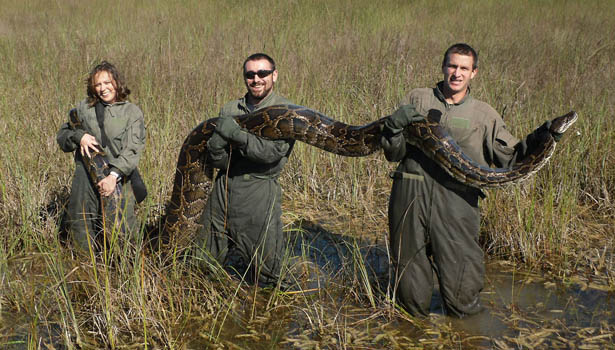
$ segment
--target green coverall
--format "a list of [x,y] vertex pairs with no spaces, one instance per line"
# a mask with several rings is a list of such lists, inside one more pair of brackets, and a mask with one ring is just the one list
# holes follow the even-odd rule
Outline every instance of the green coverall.
[[[479,294],[482,289],[485,271],[482,250],[478,242],[480,223],[479,198],[485,195],[480,190],[464,185],[450,176],[420,150],[406,142],[402,133],[386,124],[381,142],[388,161],[400,161],[396,170],[391,175],[393,182],[389,206],[389,222],[391,251],[395,270],[393,283],[399,303],[413,315],[428,315],[433,288],[432,265],[437,275],[444,304],[449,313],[461,317],[479,312],[482,308],[479,301]],[[395,112],[439,118],[440,123],[458,144],[466,155],[483,166],[510,167],[530,149],[537,138],[532,133],[521,142],[506,130],[504,122],[497,112],[487,104],[472,98],[469,93],[459,104],[448,104],[442,93],[442,81],[434,88],[422,88],[411,91],[405,105]]]
[[[242,137],[247,142],[240,144],[214,144],[211,138],[208,143],[208,162],[219,170],[211,193],[199,222],[203,227],[196,235],[196,258],[207,260],[208,254],[222,264],[226,261],[229,248],[234,247],[245,261],[253,268],[251,278],[260,285],[275,285],[280,278],[282,260],[286,246],[283,237],[281,217],[281,188],[278,177],[293,148],[294,140],[264,140],[241,129]],[[225,118],[250,113],[251,108],[255,110],[274,105],[292,103],[273,92],[256,106],[247,106],[246,97],[227,103],[222,109],[218,117]],[[284,282],[280,281],[283,288]]]
[[122,192],[119,212],[105,212],[105,224],[108,232],[112,232],[112,225],[118,225],[120,218],[131,235],[130,239],[134,242],[136,231],[134,227],[136,221],[134,213],[135,199],[129,177],[132,172],[137,166],[145,145],[146,136],[143,113],[137,106],[129,102],[118,102],[111,105],[105,105],[104,112],[104,126],[109,142],[103,149],[101,133],[97,120],[94,106],[89,106],[86,100],[82,100],[77,107],[78,116],[82,121],[84,130],[72,128],[69,123],[63,123],[57,134],[57,141],[61,149],[65,152],[75,152],[74,158],[76,164],[67,211],[67,222],[69,231],[75,244],[83,250],[88,250],[88,234],[92,244],[96,244],[96,237],[102,228],[100,220],[101,210],[100,194],[86,172],[79,149],[80,141],[85,133],[94,136],[99,144],[98,148],[106,153],[111,169],[121,175]]

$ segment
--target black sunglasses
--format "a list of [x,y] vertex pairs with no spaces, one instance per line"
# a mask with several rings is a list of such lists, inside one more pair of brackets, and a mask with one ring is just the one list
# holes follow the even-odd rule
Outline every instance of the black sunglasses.
[[251,71],[244,72],[244,77],[247,79],[254,79],[257,74],[259,78],[264,78],[268,76],[274,72],[274,70],[258,70],[257,72]]

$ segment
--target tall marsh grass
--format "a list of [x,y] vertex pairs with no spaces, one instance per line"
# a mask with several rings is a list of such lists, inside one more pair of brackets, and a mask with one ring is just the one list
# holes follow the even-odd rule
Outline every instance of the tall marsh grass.
[[[479,73],[471,92],[501,112],[513,134],[522,137],[546,120],[575,109],[581,118],[563,139],[549,165],[524,184],[491,191],[482,205],[483,220],[481,239],[488,255],[564,278],[576,277],[612,288],[615,283],[614,239],[615,207],[615,95],[611,86],[615,77],[614,2],[610,1],[403,1],[200,1],[80,1],[4,0],[0,14],[0,276],[0,344],[4,347],[19,330],[14,323],[31,329],[27,348],[41,348],[41,334],[52,334],[68,348],[123,348],[129,345],[144,348],[361,348],[367,346],[403,348],[424,346],[407,333],[388,325],[392,317],[406,319],[421,334],[421,323],[395,311],[388,299],[376,296],[358,256],[354,256],[358,269],[349,283],[305,298],[257,289],[222,274],[205,275],[174,255],[143,248],[118,257],[117,262],[75,254],[60,237],[58,224],[71,182],[73,163],[71,155],[60,153],[54,135],[69,111],[85,95],[84,80],[91,66],[106,58],[122,70],[132,91],[131,99],[145,111],[148,141],[140,167],[151,196],[137,210],[143,224],[156,225],[169,198],[178,152],[187,133],[201,121],[215,116],[225,102],[244,94],[240,63],[250,54],[262,50],[276,58],[280,74],[276,90],[296,103],[313,108],[344,122],[360,125],[392,113],[411,88],[431,86],[441,78],[440,64],[444,50],[454,42],[470,42],[480,53]],[[299,143],[282,175],[284,220],[288,225],[299,220],[317,221],[330,231],[360,240],[386,241],[390,165],[381,154],[354,159],[329,154]],[[457,337],[451,335],[444,344],[461,346]],[[363,305],[363,311],[351,311],[349,305]]]

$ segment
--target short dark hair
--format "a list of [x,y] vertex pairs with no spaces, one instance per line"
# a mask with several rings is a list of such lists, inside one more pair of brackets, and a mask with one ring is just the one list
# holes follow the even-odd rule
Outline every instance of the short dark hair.
[[476,69],[478,66],[478,55],[476,51],[472,47],[467,44],[463,43],[457,43],[448,48],[445,53],[443,58],[442,67],[444,67],[447,65],[449,56],[456,53],[461,55],[472,56],[473,60],[473,69]]
[[111,78],[115,81],[116,99],[118,101],[125,101],[127,97],[131,92],[129,88],[126,85],[122,76],[114,65],[108,62],[103,60],[102,62],[94,67],[89,74],[86,80],[87,92],[89,106],[93,106],[97,102],[99,98],[95,91],[94,84],[94,80],[96,75],[101,72],[104,71],[108,72],[111,76]]
[[276,70],[276,65],[274,60],[268,55],[264,53],[256,53],[251,55],[245,60],[243,64],[243,69],[245,73],[245,67],[247,62],[265,59],[266,60],[271,64],[272,70]]

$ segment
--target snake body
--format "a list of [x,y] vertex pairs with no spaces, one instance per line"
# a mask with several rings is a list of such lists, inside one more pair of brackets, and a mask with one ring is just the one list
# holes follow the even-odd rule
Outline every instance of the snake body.
[[[356,157],[368,155],[380,149],[380,141],[382,126],[387,117],[362,126],[352,126],[334,120],[318,112],[301,106],[289,105],[281,105],[265,108],[250,114],[234,117],[240,126],[252,134],[272,140],[281,139],[295,139],[339,155]],[[539,142],[531,151],[511,169],[491,168],[481,166],[465,155],[457,144],[437,122],[428,119],[410,124],[404,131],[407,140],[421,149],[455,179],[474,187],[496,187],[526,179],[545,165],[554,152],[556,142],[551,135],[555,133],[562,134],[577,120],[577,113],[571,112],[552,121],[550,128],[539,134]],[[209,190],[213,170],[207,163],[207,141],[214,131],[217,118],[213,118],[199,124],[186,138],[181,148],[178,159],[172,194],[165,220],[165,231],[170,234],[180,233],[189,235],[198,229],[197,218],[204,209]]]
[[453,139],[438,123],[430,119],[412,124],[404,130],[407,141],[421,149],[424,153],[438,164],[450,175],[457,180],[470,186],[478,188],[487,187],[498,187],[512,183],[516,183],[526,180],[543,167],[553,155],[556,145],[556,141],[552,135],[557,134],[563,134],[578,118],[576,112],[572,111],[564,115],[556,118],[551,121],[549,128],[538,128],[534,134],[537,140],[525,155],[523,159],[519,159],[512,168],[494,168],[486,167],[475,162],[464,153]]

